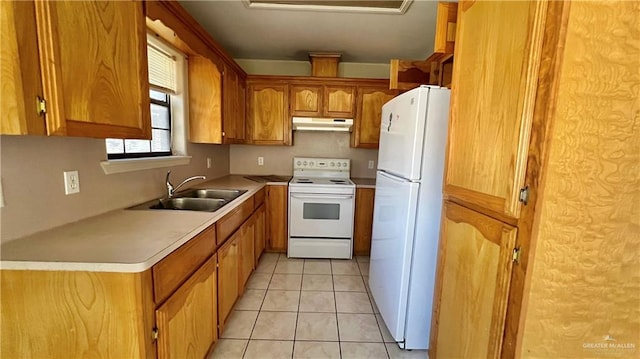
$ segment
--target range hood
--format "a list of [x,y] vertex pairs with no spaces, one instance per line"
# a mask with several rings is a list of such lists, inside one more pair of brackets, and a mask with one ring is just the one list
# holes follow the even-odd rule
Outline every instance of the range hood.
[[304,117],[292,117],[293,130],[304,131],[329,131],[350,132],[353,125],[353,119],[340,119],[326,118]]

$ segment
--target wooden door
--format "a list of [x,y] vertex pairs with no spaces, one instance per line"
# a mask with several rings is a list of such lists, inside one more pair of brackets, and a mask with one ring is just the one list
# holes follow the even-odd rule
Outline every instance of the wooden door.
[[0,66],[2,70],[2,85],[0,89],[0,134],[23,135],[29,134],[40,135],[46,134],[45,122],[44,118],[38,114],[35,101],[38,96],[43,97],[40,73],[40,65],[38,61],[38,54],[34,2],[1,1],[0,6]]
[[437,274],[435,301],[431,335],[430,351],[435,353],[435,358],[499,358],[505,324],[505,320],[512,266],[512,261],[517,229],[492,218],[450,202],[445,202],[442,222]]
[[158,358],[201,358],[205,357],[211,346],[217,339],[216,325],[217,321],[216,304],[216,256],[214,255],[193,274],[164,304],[157,308],[156,315],[158,334]]
[[262,204],[253,215],[256,216],[255,224],[254,241],[254,266],[257,266],[260,257],[264,251],[266,247],[266,205]]
[[42,70],[44,96],[48,103],[46,118],[48,134],[74,136],[106,138],[151,138],[150,108],[146,48],[146,28],[142,2],[126,1],[43,1],[35,2],[39,51]]
[[359,87],[357,93],[356,118],[355,116],[354,127],[351,137],[351,146],[362,148],[378,148],[379,144],[380,126],[382,110],[382,106],[396,95],[396,91],[378,87]]
[[236,106],[237,114],[237,120],[236,125],[238,141],[240,143],[244,143],[246,138],[246,94],[247,88],[246,83],[246,79],[242,77],[238,77],[238,85],[237,108]]
[[356,201],[354,225],[354,238],[353,251],[355,255],[359,255],[366,256],[370,255],[372,231],[374,200],[375,188],[356,188]]
[[520,190],[523,186],[538,74],[544,15],[547,2],[462,1],[459,5],[459,11],[453,74],[447,162],[444,181],[445,194],[508,216],[518,218],[520,211],[518,199]]
[[222,100],[223,96],[222,79],[222,74],[217,65],[205,56],[191,56],[189,59],[188,69],[189,101],[189,142],[202,143],[222,144]]
[[247,123],[250,142],[257,145],[291,145],[291,122],[288,109],[288,99],[289,93],[287,84],[272,84],[255,82],[257,83],[248,83],[248,118]]
[[323,95],[323,86],[319,85],[290,85],[290,96],[291,116],[322,117]]
[[239,294],[244,293],[244,287],[254,268],[255,259],[254,254],[254,245],[255,217],[250,217],[238,231],[240,232],[239,243],[239,254],[240,254],[238,282]]
[[217,280],[218,298],[218,327],[219,333],[222,333],[230,312],[238,296],[238,268],[239,264],[238,243],[237,237],[233,236],[217,251],[218,261],[218,276]]
[[341,86],[333,85],[331,86],[325,86],[324,97],[324,116],[334,118],[353,118],[354,114],[355,86]]
[[288,244],[288,194],[288,186],[275,185],[271,185],[267,187],[266,209],[266,213],[268,249],[271,251],[282,252],[286,252]]

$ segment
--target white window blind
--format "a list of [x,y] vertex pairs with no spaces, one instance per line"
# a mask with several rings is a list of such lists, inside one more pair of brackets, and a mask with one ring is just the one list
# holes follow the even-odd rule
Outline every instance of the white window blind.
[[177,89],[176,72],[176,58],[150,43],[148,45],[148,60],[149,82],[151,86],[159,89],[176,93]]

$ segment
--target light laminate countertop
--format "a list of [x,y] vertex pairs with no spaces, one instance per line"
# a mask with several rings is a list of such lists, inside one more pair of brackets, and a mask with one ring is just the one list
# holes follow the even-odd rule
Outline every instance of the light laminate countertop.
[[375,188],[376,179],[374,178],[351,178],[351,180],[355,183],[357,188]]
[[85,219],[4,243],[0,249],[0,267],[4,270],[58,270],[120,272],[141,272],[147,270],[173,251],[221,218],[265,185],[246,179],[242,176],[231,175],[198,184],[192,188],[247,189],[246,193],[215,212],[206,212],[170,210],[132,210],[122,209]]

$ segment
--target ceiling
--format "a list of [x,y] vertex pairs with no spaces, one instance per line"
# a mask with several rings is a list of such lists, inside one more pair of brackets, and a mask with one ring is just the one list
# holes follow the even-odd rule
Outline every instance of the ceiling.
[[235,58],[242,59],[296,60],[309,61],[308,52],[337,52],[342,54],[341,62],[388,63],[391,58],[425,60],[433,51],[437,1],[421,0],[414,0],[404,14],[393,14],[352,12],[264,9],[249,8],[243,0],[192,1],[180,0],[181,4],[211,35],[220,44]]

